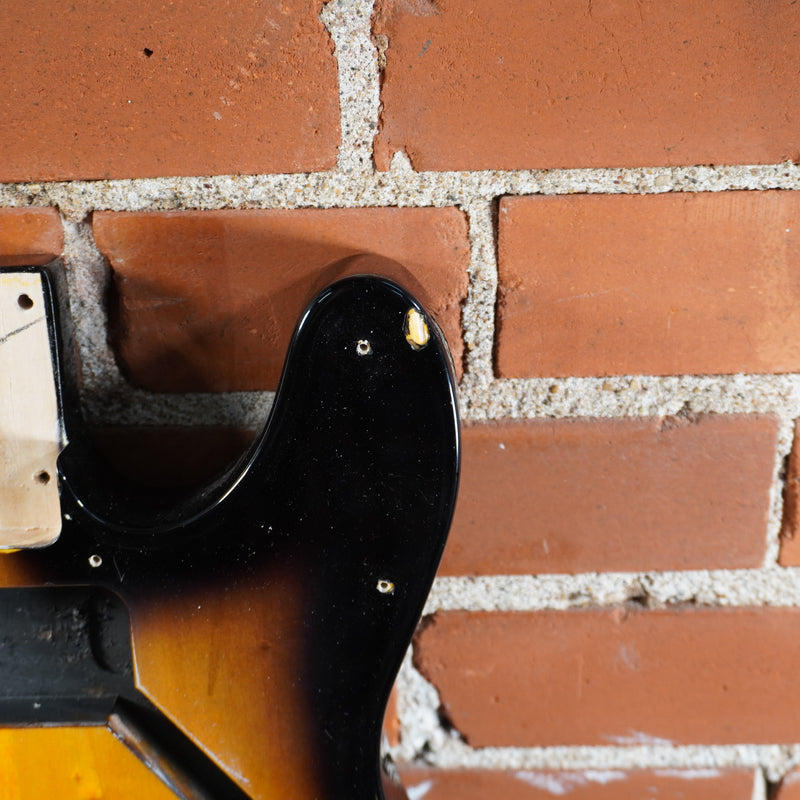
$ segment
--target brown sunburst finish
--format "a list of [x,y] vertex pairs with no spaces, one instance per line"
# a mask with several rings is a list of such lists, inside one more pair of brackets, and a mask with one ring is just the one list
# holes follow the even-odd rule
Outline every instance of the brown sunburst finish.
[[42,800],[48,798],[69,800],[175,800],[175,795],[106,729],[98,727],[77,727],[73,728],[25,728],[0,730],[0,800]]
[[[282,800],[287,797],[310,798],[325,796],[313,742],[314,712],[302,681],[307,634],[303,631],[305,601],[302,582],[287,568],[275,567],[241,582],[214,585],[210,590],[182,588],[171,595],[152,596],[121,593],[129,609],[137,686],[255,800]],[[175,796],[104,729],[66,728],[0,729],[0,760],[6,752],[14,765],[0,766],[0,778],[10,775],[0,786],[0,800],[24,800],[49,796],[62,798],[65,785],[79,798],[112,798],[139,800],[152,784],[158,787],[151,800]],[[0,587],[41,586],[44,577],[29,569],[24,552],[0,557]],[[31,787],[23,778],[31,774]]]
[[[49,623],[50,603],[62,620],[83,619],[81,609],[46,598],[81,595],[82,589],[6,592],[6,598],[27,597],[4,607],[9,633],[22,625],[21,641],[34,643],[32,661],[11,658],[4,710],[6,725],[43,725],[54,719],[101,721],[112,706],[109,727],[165,770],[173,769],[174,786],[197,779],[191,798],[207,798],[206,784],[223,800],[237,790],[162,719],[150,725],[160,711],[253,800],[340,800],[373,800],[381,795],[377,743],[382,709],[432,581],[452,514],[458,475],[458,431],[453,373],[441,335],[431,320],[422,341],[407,336],[408,313],[424,314],[400,288],[380,278],[349,278],[321,292],[302,319],[267,429],[238,470],[202,495],[202,512],[191,501],[165,512],[105,481],[104,465],[85,456],[82,425],[76,422],[58,466],[64,527],[60,540],[48,548],[0,555],[0,588],[91,586],[94,593],[113,592],[125,603],[129,619],[135,689],[118,683],[109,701],[101,670],[129,682],[129,662],[104,661],[102,635],[95,641],[89,617],[78,634]],[[0,728],[0,800],[77,797],[162,800],[172,793],[103,726],[95,728]],[[73,663],[74,636],[83,637],[84,659],[98,661],[85,695],[59,694],[58,675]],[[39,661],[38,619],[54,629],[60,662]],[[125,642],[125,615],[118,608],[106,616],[124,623],[112,630],[117,642]],[[62,713],[48,706],[29,716],[53,695],[67,705]],[[73,716],[75,706],[103,709],[100,716]],[[37,615],[44,596],[44,618],[19,613],[28,601]]]
[[303,588],[290,572],[275,570],[265,581],[251,580],[244,585],[223,587],[212,594],[195,590],[165,603],[146,599],[131,609],[137,681],[144,693],[179,725],[253,797],[268,800],[290,797],[322,797],[316,771],[317,761],[312,742],[313,710],[299,678],[303,673],[304,634],[303,627]]

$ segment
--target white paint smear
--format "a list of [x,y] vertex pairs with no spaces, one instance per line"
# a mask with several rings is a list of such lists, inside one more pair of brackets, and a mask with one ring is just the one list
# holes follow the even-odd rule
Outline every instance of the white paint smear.
[[433,787],[434,783],[432,780],[428,780],[414,786],[406,787],[406,792],[408,796],[408,800],[421,800]]
[[659,777],[671,777],[689,780],[702,779],[706,779],[718,777],[722,774],[719,770],[711,769],[669,769],[665,770],[655,770],[654,774]]
[[593,783],[598,783],[604,785],[617,781],[624,781],[628,775],[621,771],[595,770],[588,770],[583,772],[559,772],[553,773],[521,771],[515,773],[515,777],[529,785],[557,796],[565,795],[577,788]]
[[658,746],[668,746],[674,743],[670,740],[657,737],[638,731],[631,731],[629,736],[606,736],[605,739],[618,745],[635,745]]

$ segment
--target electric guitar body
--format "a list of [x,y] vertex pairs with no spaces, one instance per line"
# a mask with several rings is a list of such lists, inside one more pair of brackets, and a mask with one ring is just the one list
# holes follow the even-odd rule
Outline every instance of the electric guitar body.
[[402,792],[381,773],[379,743],[386,701],[434,578],[452,516],[458,482],[459,438],[455,386],[446,343],[425,310],[397,284],[370,275],[346,278],[323,290],[306,310],[296,329],[269,419],[249,451],[217,482],[185,496],[164,498],[121,479],[95,453],[80,417],[69,315],[59,276],[40,269],[0,272],[0,301],[9,304],[9,287],[24,282],[12,314],[27,313],[0,331],[0,350],[45,326],[52,356],[63,446],[54,476],[46,468],[26,467],[34,491],[58,490],[56,541],[0,555],[0,798],[22,800],[49,794],[55,797],[229,799],[374,800]]

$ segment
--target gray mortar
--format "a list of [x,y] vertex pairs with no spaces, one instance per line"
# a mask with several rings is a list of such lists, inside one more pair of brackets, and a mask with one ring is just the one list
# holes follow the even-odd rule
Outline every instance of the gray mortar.
[[[407,159],[398,154],[387,172],[338,171],[315,173],[150,178],[91,181],[19,183],[0,184],[0,207],[55,206],[71,221],[81,221],[91,210],[137,211],[260,208],[422,206],[469,206],[478,201],[490,201],[502,195],[623,194],[658,194],[670,192],[710,192],[777,189],[792,190],[800,189],[800,166],[791,162],[769,165],[706,166],[597,169],[460,172],[413,172]],[[340,161],[361,163],[363,148],[340,149]]]
[[492,206],[491,201],[476,201],[467,207],[470,245],[469,278],[468,294],[462,310],[462,326],[464,333],[465,363],[465,376],[461,387],[461,414],[466,417],[474,397],[484,395],[493,378],[494,320],[498,279],[495,252]]
[[143,179],[0,184],[0,207],[55,206],[71,221],[80,221],[92,210],[136,211],[259,208],[416,206],[469,206],[478,201],[489,201],[502,195],[623,194],[658,194],[670,192],[716,192],[737,190],[800,189],[800,165],[789,162],[771,165],[752,165],[462,172],[413,172],[407,159],[398,154],[387,172],[361,172],[350,166],[360,162],[366,146],[340,151],[340,157],[353,171],[287,174],[147,178]]
[[[95,424],[193,425],[197,422],[258,427],[265,419],[274,396],[266,391],[225,394],[159,395],[131,388],[120,373],[106,339],[107,321],[102,300],[111,272],[93,240],[88,216],[94,210],[133,211],[414,206],[459,207],[468,215],[470,248],[468,295],[462,311],[467,371],[459,388],[464,419],[665,416],[687,408],[697,413],[774,413],[780,421],[765,566],[756,570],[438,578],[425,612],[450,609],[521,610],[615,605],[635,595],[654,607],[689,602],[707,606],[800,606],[800,571],[775,566],[781,512],[781,464],[791,445],[793,420],[800,416],[800,375],[685,376],[496,380],[493,373],[494,319],[497,285],[493,206],[502,195],[623,194],[783,189],[800,190],[800,168],[797,164],[459,172],[415,172],[403,152],[394,155],[389,172],[374,172],[371,146],[379,121],[379,55],[369,36],[373,3],[366,0],[330,0],[319,15],[334,43],[339,75],[341,142],[336,169],[326,173],[179,177],[126,180],[20,183],[0,185],[0,207],[55,206],[62,214],[65,236],[64,257],[78,329],[87,417]],[[766,793],[762,771],[773,781],[800,763],[800,745],[682,747],[651,740],[611,744],[607,747],[471,748],[438,721],[439,696],[406,659],[398,680],[402,741],[394,756],[449,767],[596,770],[643,768],[704,770],[743,767],[755,770],[753,800],[764,800]],[[392,43],[381,41],[381,52]]]
[[81,357],[83,398],[89,402],[99,395],[115,395],[126,393],[127,389],[107,340],[108,322],[104,300],[110,282],[110,269],[106,260],[98,250],[94,241],[90,224],[85,221],[78,222],[62,219],[64,238],[63,262],[69,287],[69,299],[71,314],[76,323],[76,341]]
[[320,18],[334,41],[339,67],[338,72],[341,118],[341,141],[337,166],[340,172],[370,174],[373,170],[373,139],[377,131],[380,96],[378,61],[377,53],[371,41],[371,21],[373,10],[373,0],[332,0],[324,6]]
[[786,568],[773,565],[762,569],[605,573],[503,576],[437,577],[425,609],[426,615],[443,610],[526,611],[548,609],[558,610],[614,606],[634,599],[650,608],[664,608],[681,604],[703,607],[800,607],[800,568]]

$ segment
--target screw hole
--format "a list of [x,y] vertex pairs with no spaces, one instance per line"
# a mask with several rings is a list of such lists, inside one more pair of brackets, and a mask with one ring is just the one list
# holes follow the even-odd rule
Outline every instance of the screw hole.
[[143,55],[144,53],[145,57],[150,58],[153,54],[153,50],[149,48],[144,48],[143,51]]
[[33,307],[34,303],[30,296],[24,293],[18,296],[17,302],[20,308],[24,310],[28,310]]
[[359,356],[366,356],[372,354],[372,348],[370,342],[362,339],[358,341],[356,347],[356,351]]
[[382,579],[377,582],[377,589],[380,593],[385,594],[393,594],[395,590],[395,586],[393,582],[388,580]]
[[42,485],[46,485],[51,481],[51,477],[48,471],[42,470],[35,475],[35,479],[38,483]]
[[97,568],[101,566],[103,562],[102,557],[96,554],[90,555],[88,560],[89,564],[92,568]]

